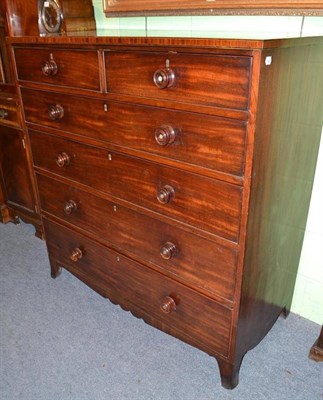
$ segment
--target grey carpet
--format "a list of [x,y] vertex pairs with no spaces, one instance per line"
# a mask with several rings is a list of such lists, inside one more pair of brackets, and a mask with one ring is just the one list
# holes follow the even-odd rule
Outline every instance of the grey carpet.
[[319,334],[320,326],[293,314],[286,320],[280,319],[260,345],[246,355],[241,369],[239,386],[231,392],[221,388],[217,365],[214,359],[200,351],[145,324],[98,295],[66,271],[55,281],[50,278],[48,261],[44,243],[34,237],[32,227],[28,225],[0,225],[0,298],[1,302],[0,337],[0,400],[102,400],[220,400],[224,399],[249,400],[314,400],[323,398],[323,366],[308,359],[308,351]]

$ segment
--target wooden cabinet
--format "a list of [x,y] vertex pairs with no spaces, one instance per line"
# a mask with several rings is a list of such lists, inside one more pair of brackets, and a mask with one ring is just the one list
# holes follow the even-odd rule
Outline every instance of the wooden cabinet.
[[12,94],[5,93],[0,94],[0,185],[2,188],[0,221],[4,223],[10,222],[18,222],[20,218],[29,223],[32,223],[35,227],[37,236],[42,237],[42,232],[35,184],[35,180],[31,162],[28,137],[26,135],[21,118],[21,111],[17,96],[14,92],[14,88],[12,87]]
[[0,126],[0,141],[1,153],[0,162],[1,166],[7,205],[16,208],[20,208],[26,210],[27,212],[34,213],[34,200],[31,190],[30,192],[31,183],[30,172],[26,167],[27,163],[28,163],[25,150],[25,143],[23,135],[19,130],[17,130]]
[[[0,87],[0,186],[1,190],[0,199],[0,221],[4,223],[10,222],[18,222],[20,218],[29,223],[34,224],[37,236],[42,237],[42,233],[35,178],[32,166],[29,142],[22,115],[18,92],[13,79],[13,67],[9,56],[10,52],[5,39],[5,30],[3,25],[0,28],[0,59],[1,63],[0,68],[1,72]],[[4,19],[0,19],[1,23]]]
[[317,56],[322,49],[322,40],[318,38],[264,41],[131,38],[16,38],[11,40],[16,61],[17,73],[39,191],[52,277],[56,278],[64,267],[102,295],[154,326],[214,356],[218,360],[223,386],[231,389],[237,385],[240,365],[244,355],[261,341],[281,313],[288,314],[291,304],[309,203],[321,128],[318,107],[322,100],[318,82],[321,78]]

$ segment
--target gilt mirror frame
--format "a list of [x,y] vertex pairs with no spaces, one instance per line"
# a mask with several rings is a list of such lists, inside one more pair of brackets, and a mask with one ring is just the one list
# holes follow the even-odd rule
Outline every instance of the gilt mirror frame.
[[309,1],[299,0],[280,0],[264,1],[246,0],[248,1],[234,0],[163,0],[159,1],[153,0],[103,0],[103,5],[104,11],[107,17],[120,16],[159,16],[190,15],[260,15],[282,16],[284,15],[293,16],[323,16],[323,11],[322,0],[313,0]]

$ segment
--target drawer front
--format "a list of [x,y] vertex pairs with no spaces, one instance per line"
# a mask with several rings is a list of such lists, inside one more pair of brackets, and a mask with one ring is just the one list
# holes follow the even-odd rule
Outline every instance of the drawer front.
[[[118,153],[80,144],[76,142],[49,135],[30,131],[34,162],[36,166],[76,181],[151,210],[164,214],[231,240],[237,241],[239,232],[242,191],[241,187],[188,173],[172,168],[164,167],[158,164],[146,162],[136,158],[122,155]],[[65,158],[69,160],[60,168],[56,162]]]
[[[231,314],[230,310],[161,274],[108,249],[85,237],[51,222],[45,219],[44,224],[50,258],[56,260],[69,270],[87,283],[97,288],[108,296],[110,291],[121,299],[125,299],[166,325],[169,332],[179,337],[181,332],[208,346],[216,352],[227,356],[228,352],[231,323]],[[174,298],[177,305],[170,313],[166,314],[161,310],[161,306],[166,302],[167,296]]]
[[[55,93],[42,92],[23,88],[22,92],[27,122],[38,124],[86,136],[142,151],[181,161],[189,164],[198,165],[230,174],[242,176],[244,168],[246,127],[244,122],[229,120],[210,116],[184,112],[179,112],[163,109],[83,98]],[[53,110],[63,109],[60,115],[53,114]]]
[[[241,56],[212,56],[196,54],[189,55],[183,54],[136,52],[115,52],[111,51],[105,53],[107,84],[108,92],[174,101],[243,110],[247,110],[249,106],[249,94],[251,63],[251,57]],[[164,85],[166,81],[170,86],[161,89],[157,85]]]
[[20,127],[19,108],[18,104],[15,100],[5,99],[0,98],[0,124],[15,127]]
[[42,49],[34,49],[14,48],[18,79],[21,81],[30,81],[40,83],[79,88],[96,91],[100,91],[99,65],[98,60],[98,51],[92,51],[60,50],[46,48]]
[[233,299],[236,272],[237,250],[230,249],[160,221],[75,188],[44,176],[38,175],[38,186],[41,200],[42,210],[65,221],[108,241],[115,246],[139,257],[147,264],[155,266],[191,286],[216,294],[229,300]]

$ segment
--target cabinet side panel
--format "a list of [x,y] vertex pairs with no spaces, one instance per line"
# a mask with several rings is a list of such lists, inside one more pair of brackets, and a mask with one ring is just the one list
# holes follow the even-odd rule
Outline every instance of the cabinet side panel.
[[1,0],[1,5],[3,16],[6,20],[7,28],[8,32],[7,33],[8,36],[39,36],[38,23],[38,11],[37,0],[17,0],[13,1],[9,0]]
[[322,124],[323,95],[321,89],[323,85],[323,41],[320,37],[314,44],[304,45],[305,41],[299,40],[299,46],[267,50],[263,52],[255,140],[255,148],[245,254],[244,268],[237,342],[237,358],[241,357],[244,353],[256,345],[267,333],[283,309],[290,309],[306,224],[318,151]]
[[29,174],[27,167],[27,162],[25,150],[22,141],[22,131],[0,126],[0,167],[2,171],[4,183],[6,190],[7,198],[7,202],[14,207],[20,207],[34,213],[34,200],[32,192],[30,189],[32,187]]

